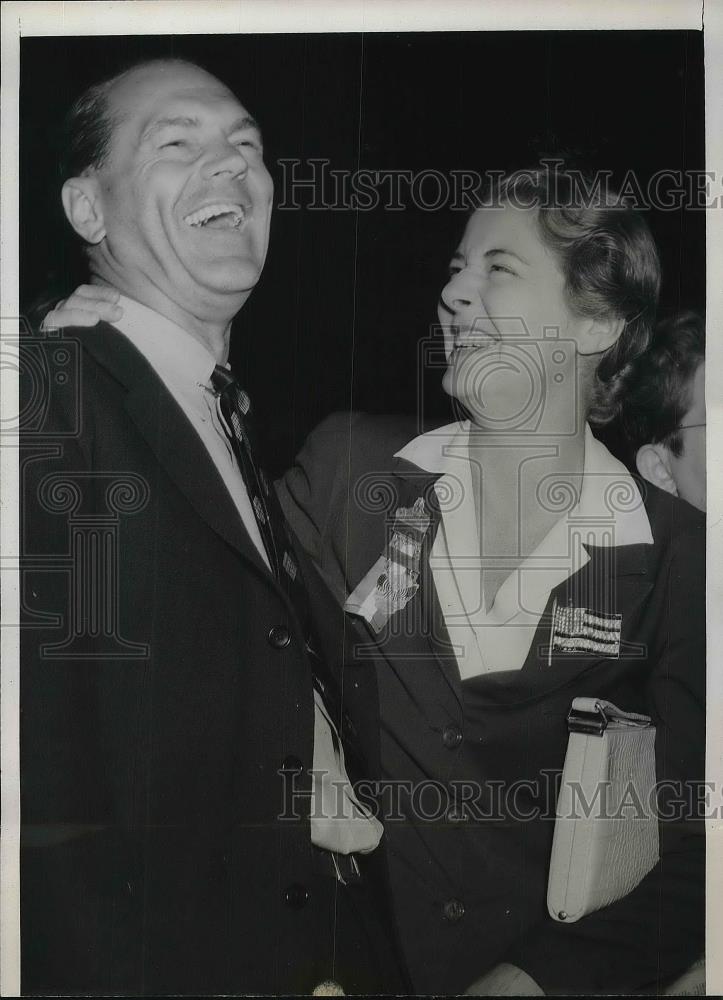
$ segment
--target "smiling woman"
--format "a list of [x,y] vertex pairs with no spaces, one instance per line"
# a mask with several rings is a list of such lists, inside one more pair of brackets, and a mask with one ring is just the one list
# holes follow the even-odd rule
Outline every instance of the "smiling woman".
[[[441,294],[438,309],[448,361],[442,384],[470,420],[465,438],[474,474],[465,478],[481,538],[489,538],[487,556],[504,556],[504,565],[485,571],[485,603],[489,612],[510,571],[536,549],[559,519],[559,507],[540,500],[540,483],[544,481],[578,499],[586,485],[582,478],[591,443],[586,444],[587,420],[603,424],[615,417],[631,362],[648,344],[661,281],[654,240],[641,216],[625,207],[615,193],[596,186],[589,179],[545,166],[516,172],[494,185],[483,207],[473,214],[451,262],[450,277]],[[542,463],[542,446],[548,445],[549,457]]]
[[[546,391],[540,394],[537,430],[560,431],[567,425],[571,405],[601,425],[617,415],[621,387],[631,361],[645,349],[650,338],[660,285],[658,255],[648,228],[639,213],[627,210],[613,192],[603,190],[582,176],[541,169],[519,171],[500,182],[485,201],[494,204],[473,214],[450,267],[450,279],[440,295],[439,316],[450,366],[443,381],[445,389],[467,407],[477,423],[518,432],[532,427],[521,419],[530,396],[526,378],[516,390],[513,375],[486,379],[495,351],[505,351],[508,361],[523,360],[536,345],[557,340],[558,364],[537,366]],[[493,391],[506,410],[502,419],[490,405]],[[583,197],[583,191],[596,191],[592,199]]]
[[655,774],[672,789],[702,779],[704,756],[704,524],[698,513],[662,491],[642,487],[592,433],[590,422],[607,422],[619,407],[633,358],[648,345],[661,276],[655,244],[643,218],[594,181],[550,164],[504,177],[468,221],[437,309],[448,360],[442,383],[459,408],[456,422],[419,435],[411,421],[355,415],[329,418],[311,435],[279,487],[285,512],[351,617],[367,650],[376,649],[382,720],[382,768],[395,787],[442,789],[444,822],[421,811],[413,796],[385,824],[393,891],[405,950],[418,992],[501,994],[655,992],[702,952],[705,846],[702,825],[686,814],[679,823],[660,823],[661,860],[629,895],[573,924],[551,920],[545,904],[556,803],[547,780],[562,770],[567,747],[566,716],[575,697],[609,700],[625,711],[649,715],[657,728]]

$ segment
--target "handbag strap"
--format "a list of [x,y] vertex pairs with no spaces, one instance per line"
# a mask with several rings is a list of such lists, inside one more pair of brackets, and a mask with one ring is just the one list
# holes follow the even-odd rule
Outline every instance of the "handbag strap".
[[651,717],[642,714],[625,712],[610,702],[602,699],[591,697],[577,697],[573,701],[567,717],[568,728],[569,732],[581,732],[602,736],[606,729],[611,725],[617,728],[643,728],[651,726]]

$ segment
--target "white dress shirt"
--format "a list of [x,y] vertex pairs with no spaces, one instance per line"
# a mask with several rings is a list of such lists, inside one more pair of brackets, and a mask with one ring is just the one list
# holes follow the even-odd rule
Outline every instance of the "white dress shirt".
[[[172,321],[134,300],[121,296],[119,303],[123,310],[123,317],[113,324],[146,358],[180,406],[202,441],[223,480],[251,539],[269,569],[270,565],[242,476],[226,432],[217,397],[211,386],[210,378],[216,364],[215,358],[199,340]],[[318,692],[314,691],[315,712],[313,766],[313,791],[311,817],[311,840],[316,846],[343,853],[369,853],[379,844],[383,831],[381,824],[356,800],[345,769],[343,750],[332,721]]]
[[474,496],[469,448],[471,425],[469,420],[423,434],[409,442],[397,455],[427,471],[442,474],[435,484],[442,519],[430,555],[430,566],[440,605],[463,679],[488,672],[521,669],[552,590],[591,560],[584,544],[609,547],[653,542],[650,525],[638,487],[623,464],[613,457],[586,425],[583,477],[579,500],[564,513],[539,544],[502,583],[490,607],[485,602],[483,569],[501,565],[496,557],[486,557],[480,550],[480,534]]

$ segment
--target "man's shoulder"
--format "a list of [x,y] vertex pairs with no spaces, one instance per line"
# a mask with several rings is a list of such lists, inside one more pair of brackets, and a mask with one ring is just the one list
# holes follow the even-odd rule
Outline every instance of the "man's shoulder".
[[653,535],[655,544],[667,544],[671,540],[684,538],[705,545],[706,517],[705,513],[687,502],[661,489],[649,482],[636,477],[643,499]]
[[124,390],[139,386],[154,390],[162,382],[146,357],[121,330],[107,322],[101,322],[91,327],[67,327],[60,331],[53,331],[54,343],[66,345],[77,360],[75,373],[85,394],[98,395],[103,399],[103,393],[111,387]]
[[29,331],[21,344],[20,383],[22,413],[27,414],[20,431],[23,437],[71,435],[80,440],[94,434],[94,428],[103,425],[107,432],[114,419],[114,411],[120,418],[129,388],[141,386],[153,393],[162,392],[159,380],[144,357],[118,329],[105,322],[91,327],[67,327],[61,330]]
[[37,355],[42,354],[45,358],[55,354],[60,348],[63,358],[67,354],[61,350],[65,347],[71,352],[70,361],[77,359],[81,369],[85,367],[92,371],[96,366],[106,369],[109,374],[114,374],[125,367],[130,359],[131,363],[141,357],[140,353],[120,330],[109,323],[102,321],[92,326],[68,326],[61,329],[44,329],[38,324],[33,324],[26,332],[25,345],[29,352]]
[[648,560],[654,564],[654,571],[658,574],[667,563],[678,585],[685,579],[691,592],[700,593],[705,587],[706,531],[706,514],[692,505],[644,480],[638,480],[649,521],[654,543]]
[[103,370],[111,377],[125,385],[132,385],[139,368],[145,372],[150,369],[149,363],[141,352],[117,327],[105,322],[101,322],[92,327],[70,327],[62,332],[78,342],[86,362],[91,369],[95,366]]

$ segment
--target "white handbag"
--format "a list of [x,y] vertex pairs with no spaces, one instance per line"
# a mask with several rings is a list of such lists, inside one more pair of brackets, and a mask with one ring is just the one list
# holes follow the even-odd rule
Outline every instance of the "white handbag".
[[548,883],[547,904],[550,916],[557,921],[572,922],[627,895],[655,865],[659,858],[659,840],[656,804],[655,729],[649,717],[622,711],[609,702],[594,698],[575,698],[568,716],[569,739],[558,800]]

